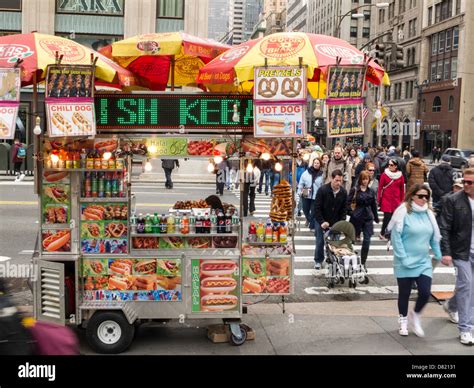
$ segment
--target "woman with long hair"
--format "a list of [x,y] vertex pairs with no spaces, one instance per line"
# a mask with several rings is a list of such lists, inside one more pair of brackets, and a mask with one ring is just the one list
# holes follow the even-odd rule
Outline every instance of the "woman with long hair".
[[320,158],[314,158],[312,164],[302,175],[299,182],[297,194],[298,194],[302,202],[303,210],[308,225],[310,230],[314,230],[314,215],[313,210],[317,192],[323,183],[323,179],[322,162]]
[[374,163],[371,162],[367,163],[366,162],[366,166],[365,170],[369,173],[369,179],[370,177],[369,183],[369,187],[373,190],[376,195],[376,200],[378,199],[377,198],[379,183],[378,179],[376,177],[376,168]]
[[[418,337],[424,337],[424,331],[421,325],[421,311],[428,302],[431,292],[433,266],[430,254],[430,247],[436,260],[440,261],[442,257],[440,246],[441,234],[433,211],[429,208],[429,203],[431,194],[429,189],[426,185],[416,184],[409,189],[404,202],[396,210],[388,227],[394,252],[394,272],[398,285],[399,334],[403,336],[408,335],[408,325]],[[408,312],[408,305],[413,282],[417,284],[418,294],[414,310]]]
[[374,221],[379,223],[376,201],[376,194],[369,186],[370,177],[368,171],[362,171],[359,176],[356,187],[352,188],[348,198],[348,208],[350,216],[350,222],[355,226],[356,236],[359,236],[362,231],[363,234],[363,238],[361,254],[361,261],[364,266],[367,260],[368,254],[370,247],[370,241],[371,237],[374,233],[373,226]]
[[399,163],[397,159],[389,159],[388,166],[381,175],[378,190],[378,199],[377,201],[380,206],[380,210],[384,213],[384,217],[380,235],[379,236],[381,240],[386,240],[385,233],[388,225],[394,212],[403,200],[404,199],[405,191],[404,185],[405,183],[403,175],[399,168]]

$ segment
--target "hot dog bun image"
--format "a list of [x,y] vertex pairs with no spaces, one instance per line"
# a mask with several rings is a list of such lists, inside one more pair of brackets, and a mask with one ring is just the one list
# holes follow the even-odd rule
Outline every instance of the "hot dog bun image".
[[152,260],[142,260],[136,263],[134,267],[134,269],[135,273],[144,274],[155,274],[156,272],[157,267],[157,263],[155,259],[150,259]]
[[70,230],[63,230],[47,237],[43,241],[43,249],[49,252],[53,252],[61,250],[64,246],[70,242],[71,238],[71,234]]
[[264,285],[260,280],[256,279],[248,278],[244,278],[244,279],[242,283],[243,292],[246,293],[256,293],[254,294],[262,293],[264,288]]
[[267,261],[267,273],[272,276],[288,276],[289,262],[287,259],[273,260],[271,260],[271,259]]
[[222,294],[231,292],[237,287],[237,283],[235,279],[228,277],[209,277],[201,280],[201,292],[205,294]]
[[137,277],[134,282],[134,285],[137,290],[153,290],[154,288],[155,282],[155,278],[152,276],[147,276],[143,277]]
[[68,176],[68,172],[60,172],[50,171],[46,171],[43,173],[43,177],[45,181],[50,182],[56,182],[60,181],[66,177]]
[[236,268],[237,268],[237,264],[233,261],[229,260],[206,260],[201,263],[201,275],[206,276],[212,277],[217,276],[224,276],[233,274]]
[[127,290],[131,287],[131,282],[126,278],[122,278],[117,276],[111,276],[109,279],[109,284],[108,289],[111,290]]
[[267,133],[272,134],[284,134],[285,132],[285,122],[280,120],[279,120],[260,119],[257,123],[258,131]]
[[114,261],[110,264],[109,268],[110,272],[114,274],[125,275],[130,275],[131,273],[131,266],[127,263],[122,262],[118,261]]
[[207,311],[221,311],[234,309],[238,303],[238,298],[233,295],[219,295],[209,294],[211,295],[206,295],[201,298],[201,306],[202,310]]

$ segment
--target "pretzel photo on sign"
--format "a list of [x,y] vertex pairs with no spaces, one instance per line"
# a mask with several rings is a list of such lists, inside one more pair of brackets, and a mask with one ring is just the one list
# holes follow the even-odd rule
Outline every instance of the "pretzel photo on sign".
[[291,98],[298,97],[301,92],[303,86],[300,78],[286,78],[282,81],[281,94],[286,97]]
[[79,112],[75,112],[72,116],[72,120],[73,122],[81,132],[90,132],[91,130],[91,125],[89,121],[83,114]]
[[66,134],[70,134],[72,131],[72,126],[68,120],[59,112],[55,112],[52,116],[52,122],[56,128],[57,128],[62,132]]
[[263,97],[266,98],[271,98],[273,97],[277,94],[279,86],[278,83],[278,80],[275,78],[268,79],[264,78],[259,81],[258,88],[258,94]]

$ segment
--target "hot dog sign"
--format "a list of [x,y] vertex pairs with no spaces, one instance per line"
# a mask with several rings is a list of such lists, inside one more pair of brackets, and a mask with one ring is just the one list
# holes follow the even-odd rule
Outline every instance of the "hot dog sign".
[[48,133],[50,137],[85,136],[94,136],[96,132],[94,108],[94,104],[92,103],[47,103]]
[[306,132],[305,105],[295,104],[276,104],[272,105],[262,104],[254,105],[254,129],[255,137],[301,137],[305,136]]
[[306,78],[306,67],[286,67],[256,67],[254,75],[254,101],[267,101],[306,102],[307,93]]

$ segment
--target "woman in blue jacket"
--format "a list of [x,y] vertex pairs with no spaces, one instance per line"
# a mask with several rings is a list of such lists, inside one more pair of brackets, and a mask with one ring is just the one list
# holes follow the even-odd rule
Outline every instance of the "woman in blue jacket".
[[313,212],[314,204],[317,192],[323,183],[322,170],[322,162],[318,157],[313,160],[312,166],[307,169],[302,175],[299,182],[297,194],[298,194],[303,205],[303,211],[310,229],[310,230],[314,230],[314,216]]
[[[440,247],[441,234],[433,211],[429,208],[430,190],[426,185],[416,184],[408,192],[404,202],[396,209],[388,228],[391,233],[391,237],[394,253],[394,273],[398,283],[399,293],[398,298],[399,320],[399,334],[403,336],[408,335],[408,325],[418,337],[424,337],[424,332],[420,321],[421,312],[430,297],[432,280],[433,266],[429,252],[431,248],[437,261],[442,259]],[[408,314],[408,305],[413,282],[416,282],[418,290],[418,297],[413,311]]]

